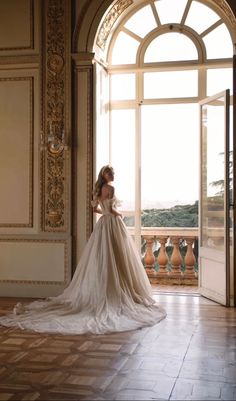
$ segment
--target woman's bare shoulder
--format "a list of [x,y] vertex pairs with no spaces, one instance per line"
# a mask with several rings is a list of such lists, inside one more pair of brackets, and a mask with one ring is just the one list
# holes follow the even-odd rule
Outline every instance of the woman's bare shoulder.
[[104,184],[102,188],[101,195],[101,196],[103,199],[108,198],[112,198],[114,195],[114,187],[108,184]]

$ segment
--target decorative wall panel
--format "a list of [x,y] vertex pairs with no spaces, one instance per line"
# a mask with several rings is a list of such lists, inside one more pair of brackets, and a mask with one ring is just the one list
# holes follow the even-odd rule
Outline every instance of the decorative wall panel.
[[74,247],[74,261],[77,265],[85,245],[92,230],[93,220],[91,204],[93,185],[92,175],[93,173],[93,103],[92,99],[93,87],[93,64],[92,60],[93,54],[88,53],[82,55],[75,60],[75,78],[77,94],[76,105],[77,112],[76,119],[76,129],[74,143],[74,172],[73,176],[74,196],[73,210],[78,210],[73,219],[73,229],[75,238],[77,238],[77,242]]
[[99,32],[97,38],[96,43],[103,51],[105,48],[107,39],[108,39],[111,30],[114,25],[119,17],[124,11],[124,10],[132,4],[133,4],[133,0],[118,0],[108,12],[105,17],[103,22],[99,30]]
[[0,0],[0,51],[11,50],[16,50],[33,49],[34,45],[34,31],[33,33],[34,24],[33,20],[34,16],[34,5],[33,0],[14,0],[6,1]]
[[62,240],[23,240],[19,239],[15,240],[6,240],[2,239],[0,242],[0,264],[1,268],[0,273],[0,283],[5,283],[44,284],[65,284],[68,279],[68,254],[67,243]]
[[0,227],[33,227],[33,221],[33,133],[33,77],[18,77],[4,78],[0,77],[0,139],[1,143],[0,150],[0,189],[1,193],[0,200]]

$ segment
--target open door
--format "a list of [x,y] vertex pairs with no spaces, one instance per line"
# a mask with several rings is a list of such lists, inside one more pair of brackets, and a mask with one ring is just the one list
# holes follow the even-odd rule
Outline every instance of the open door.
[[200,188],[199,209],[200,221],[199,219],[200,233],[199,262],[199,292],[204,296],[224,305],[228,306],[230,301],[230,297],[229,293],[230,289],[229,283],[230,271],[230,238],[229,233],[230,229],[229,206],[230,196],[229,163],[229,89],[214,96],[208,98],[200,102]]

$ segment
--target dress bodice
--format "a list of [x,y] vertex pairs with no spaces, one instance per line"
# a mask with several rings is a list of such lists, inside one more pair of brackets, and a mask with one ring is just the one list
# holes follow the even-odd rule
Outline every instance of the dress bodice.
[[107,199],[100,200],[102,199],[97,199],[91,202],[93,207],[99,205],[102,211],[102,214],[105,215],[112,215],[112,208],[113,210],[116,209],[118,205],[119,207],[120,202],[118,201],[116,197],[114,197],[110,199],[107,198]]
[[114,198],[110,199],[98,200],[98,204],[100,205],[102,212],[103,215],[109,215],[111,214],[114,202]]

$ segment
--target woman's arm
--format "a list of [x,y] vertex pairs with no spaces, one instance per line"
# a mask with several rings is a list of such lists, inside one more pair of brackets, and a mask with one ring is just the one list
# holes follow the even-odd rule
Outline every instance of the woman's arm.
[[102,214],[102,211],[100,207],[96,206],[94,207],[93,208],[93,212],[95,213]]
[[123,217],[121,213],[116,210],[112,208],[111,212],[114,216],[118,217],[116,216],[120,216],[122,218]]

